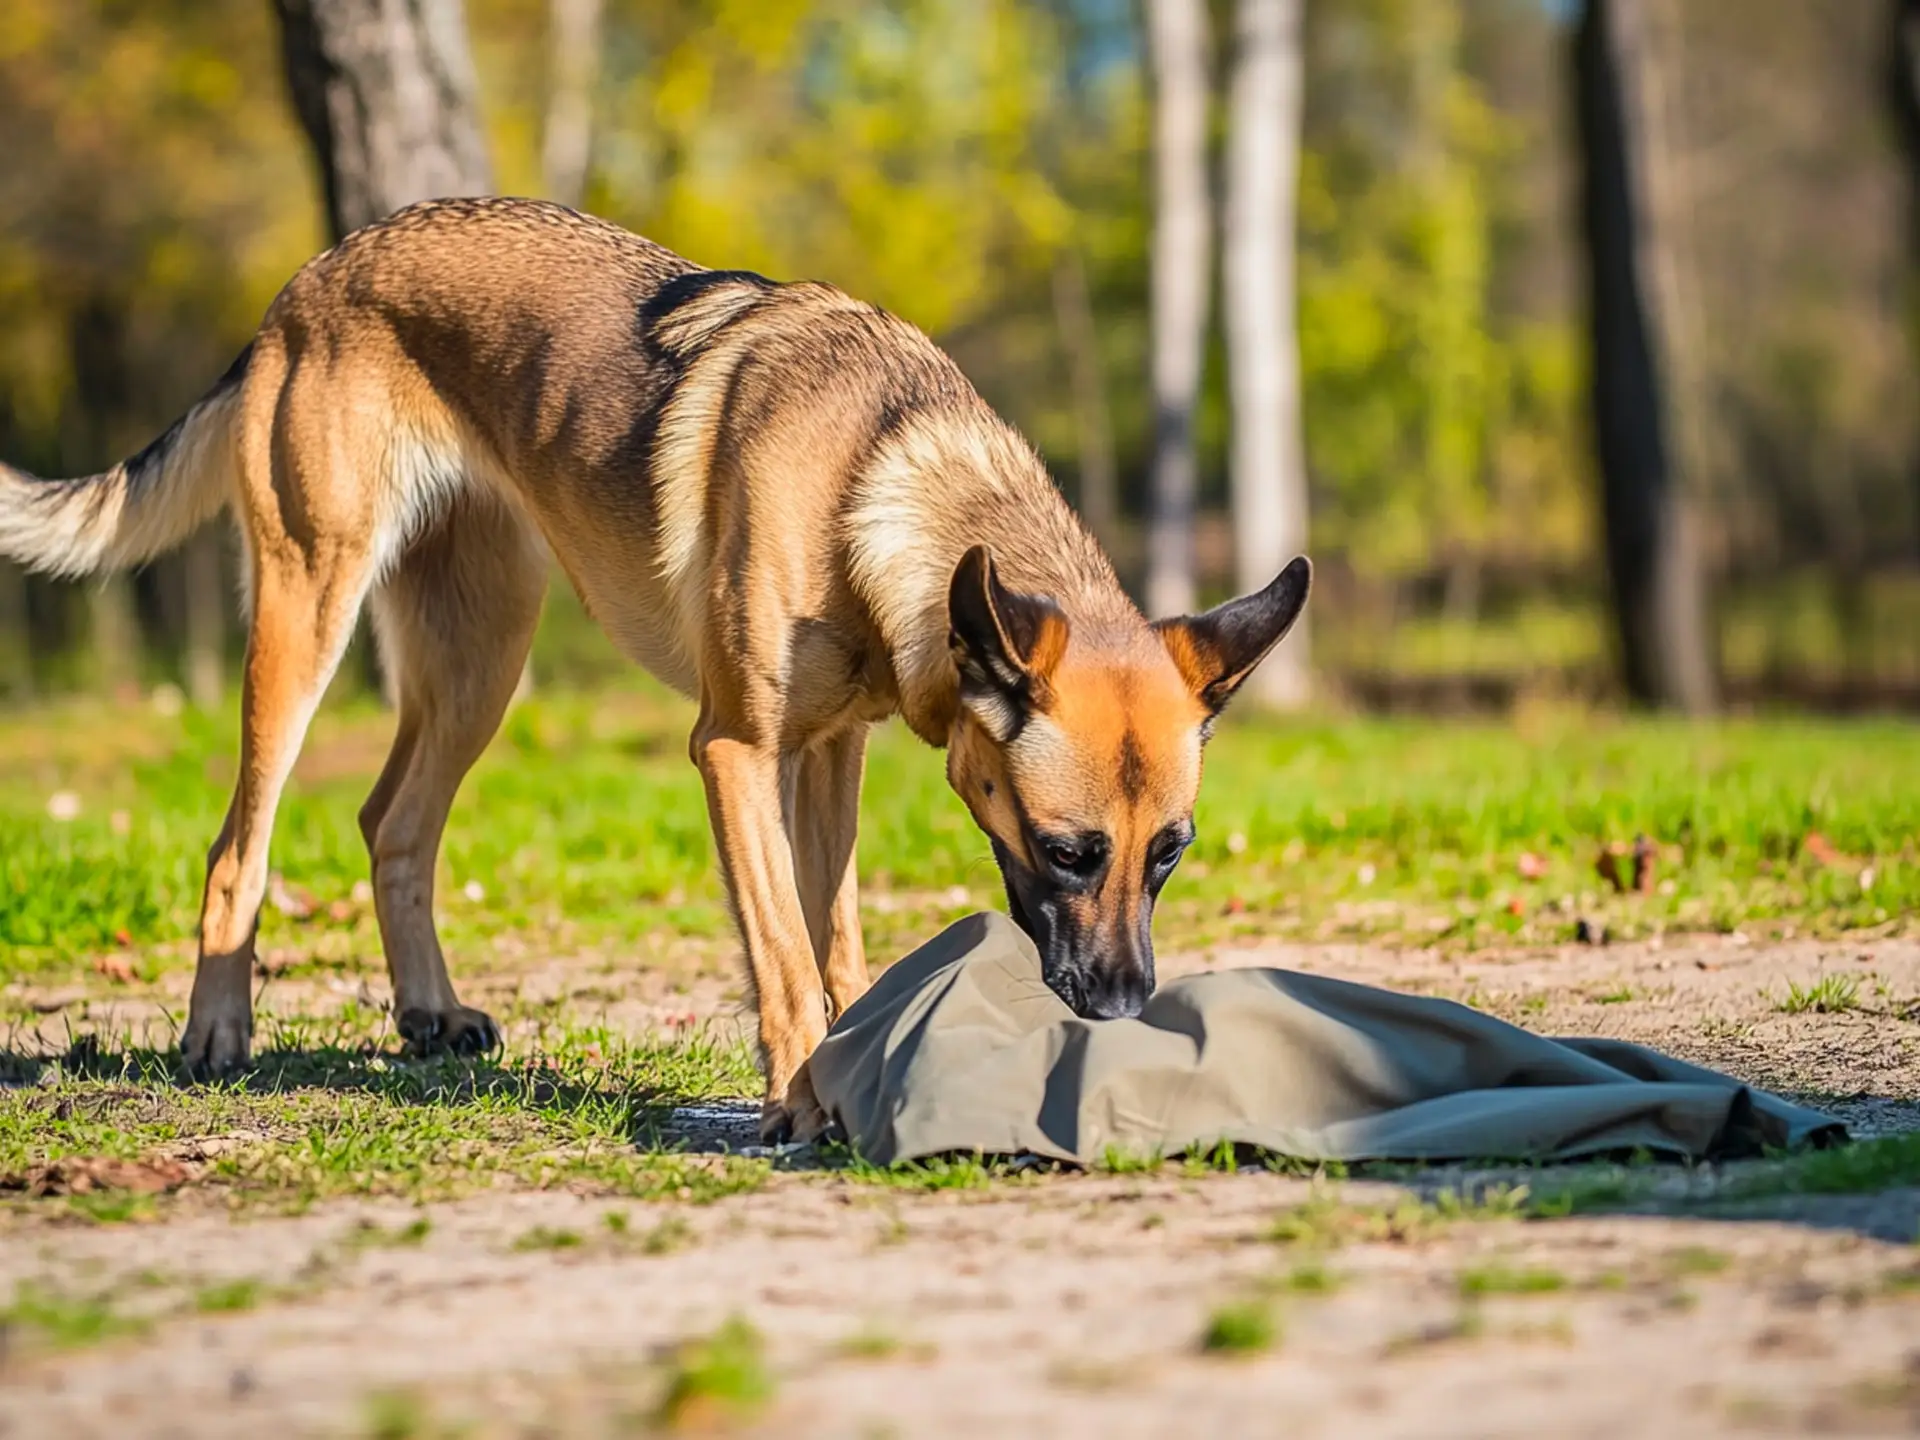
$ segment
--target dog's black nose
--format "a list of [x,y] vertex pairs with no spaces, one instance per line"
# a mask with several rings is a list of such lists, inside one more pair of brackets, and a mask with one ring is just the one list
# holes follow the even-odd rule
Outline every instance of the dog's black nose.
[[1096,1019],[1134,1018],[1142,1011],[1152,987],[1144,976],[1134,973],[1095,979],[1088,986],[1083,1007],[1080,1012],[1083,1018]]

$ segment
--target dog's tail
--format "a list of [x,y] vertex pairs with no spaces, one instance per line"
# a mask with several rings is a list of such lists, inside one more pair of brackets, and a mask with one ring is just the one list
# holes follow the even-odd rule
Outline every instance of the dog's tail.
[[234,490],[236,416],[252,349],[250,344],[208,394],[144,450],[101,474],[67,479],[42,479],[0,462],[0,554],[35,570],[70,577],[131,567],[174,547],[227,506]]

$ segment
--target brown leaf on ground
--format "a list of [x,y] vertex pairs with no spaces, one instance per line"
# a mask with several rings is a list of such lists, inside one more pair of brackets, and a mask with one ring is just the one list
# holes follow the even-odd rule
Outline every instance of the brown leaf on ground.
[[1636,838],[1632,853],[1633,863],[1633,888],[1636,893],[1649,896],[1654,893],[1657,881],[1657,865],[1658,847],[1643,834]]
[[126,957],[118,955],[107,955],[96,958],[93,968],[112,982],[118,984],[132,984],[136,977],[131,963]]
[[33,1197],[81,1195],[114,1190],[143,1194],[159,1194],[177,1189],[192,1181],[195,1172],[175,1159],[131,1160],[102,1156],[71,1157],[31,1167],[22,1172],[0,1176],[0,1191],[22,1192]]
[[1616,893],[1624,893],[1627,887],[1620,870],[1619,861],[1626,853],[1626,847],[1616,842],[1607,845],[1600,851],[1595,863],[1596,874]]
[[1802,838],[1801,847],[1802,853],[1821,865],[1827,867],[1833,867],[1842,863],[1844,858],[1824,836],[1821,832],[1814,830],[1809,832]]
[[1223,913],[1227,915],[1237,915],[1244,914],[1247,908],[1244,898],[1236,895],[1228,897],[1223,908]]
[[311,917],[319,906],[316,897],[303,887],[289,886],[282,876],[276,872],[269,877],[268,901],[280,913],[296,920],[303,920]]

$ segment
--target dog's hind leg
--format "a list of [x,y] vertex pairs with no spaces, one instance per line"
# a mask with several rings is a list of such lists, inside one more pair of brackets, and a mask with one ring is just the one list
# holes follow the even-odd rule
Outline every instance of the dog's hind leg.
[[860,922],[855,851],[867,734],[866,726],[854,726],[799,755],[788,830],[795,859],[796,875],[815,957],[834,1016],[838,1017],[870,987]]
[[316,706],[336,669],[371,580],[375,531],[371,495],[354,480],[354,452],[341,444],[317,398],[294,382],[283,399],[265,358],[258,359],[238,440],[239,513],[252,563],[252,613],[242,695],[241,751],[236,786],[224,825],[209,854],[200,928],[200,951],[181,1048],[190,1073],[202,1077],[234,1072],[248,1061],[252,1034],[251,982],[258,915],[268,881],[269,844],[277,806]]
[[488,1015],[458,1003],[446,966],[432,914],[436,858],[450,808],[460,783],[495,733],[514,692],[532,640],[546,581],[544,555],[528,522],[488,495],[471,493],[456,500],[431,532],[413,545],[373,598],[373,616],[400,713],[395,741],[386,765],[359,817],[370,855],[378,918],[393,988],[397,1030],[414,1049],[476,1053],[496,1046],[499,1034]]

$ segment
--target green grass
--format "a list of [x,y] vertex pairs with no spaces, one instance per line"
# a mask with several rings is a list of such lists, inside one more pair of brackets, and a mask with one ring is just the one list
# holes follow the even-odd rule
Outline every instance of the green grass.
[[1731,1265],[1732,1259],[1726,1253],[1702,1246],[1695,1245],[1683,1247],[1671,1253],[1667,1258],[1667,1266],[1675,1276],[1701,1276],[1721,1273]]
[[431,1220],[425,1216],[420,1216],[404,1225],[390,1228],[364,1221],[356,1224],[350,1232],[347,1240],[348,1248],[354,1250],[391,1247],[410,1248],[422,1245],[432,1230]]
[[1292,1293],[1302,1295],[1329,1295],[1339,1291],[1343,1282],[1341,1277],[1317,1263],[1308,1263],[1297,1266],[1278,1281],[1277,1288]]
[[844,1338],[836,1348],[841,1357],[849,1360],[874,1362],[901,1359],[927,1361],[936,1357],[938,1348],[927,1342],[909,1342],[891,1331],[870,1325]]
[[1786,996],[1776,1003],[1776,1009],[1789,1014],[1814,1013],[1839,1013],[1857,1008],[1859,1003],[1859,983],[1856,977],[1839,974],[1827,974],[1806,988],[1790,981]]
[[[1700,727],[1651,720],[1551,717],[1515,725],[1366,720],[1226,725],[1210,748],[1195,847],[1159,907],[1163,944],[1245,933],[1398,938],[1466,945],[1570,937],[1578,912],[1625,938],[1659,928],[1725,930],[1781,919],[1824,933],[1877,925],[1920,911],[1920,788],[1887,781],[1920,772],[1920,734],[1907,724],[1761,720]],[[691,707],[645,684],[594,695],[544,694],[517,708],[465,787],[446,836],[438,909],[450,949],[477,947],[506,931],[547,944],[711,942],[727,933],[699,783],[684,754]],[[141,976],[188,963],[192,935],[207,845],[220,823],[234,766],[234,717],[138,715],[78,703],[0,720],[0,973],[83,974],[92,956],[124,949]],[[273,864],[319,905],[306,919],[267,909],[260,943],[321,967],[378,950],[370,906],[352,895],[368,870],[354,815],[382,760],[391,717],[360,703],[323,710],[280,816]],[[905,895],[909,903],[865,914],[875,953],[896,952],[954,915],[998,901],[988,847],[944,784],[941,758],[892,725],[875,736],[860,846],[866,886]],[[1602,894],[1592,868],[1599,846],[1643,833],[1667,847],[1658,871],[1672,893]],[[80,797],[79,818],[60,823],[46,808],[57,790]],[[1816,828],[1846,863],[1822,865],[1801,843]],[[1542,879],[1522,879],[1515,862],[1529,850],[1547,861]]]
[[752,1325],[738,1316],[729,1319],[709,1336],[683,1345],[674,1361],[657,1415],[661,1422],[671,1428],[708,1428],[716,1424],[751,1418],[770,1401],[777,1386],[764,1358],[764,1340]]
[[241,1278],[207,1285],[198,1290],[193,1297],[194,1308],[201,1313],[210,1314],[233,1313],[252,1309],[262,1297],[263,1287],[256,1278]]
[[1566,1289],[1568,1281],[1560,1272],[1542,1268],[1510,1267],[1499,1262],[1461,1272],[1458,1281],[1461,1296],[1471,1298],[1492,1295],[1530,1295],[1552,1293]]
[[1875,1193],[1897,1187],[1920,1185],[1920,1132],[1910,1132],[1784,1158],[1730,1178],[1717,1192],[1716,1199],[1746,1200],[1795,1195],[1821,1195]]
[[1258,1301],[1247,1301],[1225,1305],[1215,1310],[1209,1318],[1200,1340],[1201,1351],[1211,1354],[1230,1356],[1247,1356],[1271,1350],[1278,1340],[1278,1326],[1270,1307]]
[[69,1296],[31,1284],[21,1286],[8,1306],[0,1310],[0,1333],[16,1328],[50,1349],[78,1349],[123,1336],[143,1333],[148,1327],[145,1320],[118,1314],[107,1298]]
[[555,1251],[579,1248],[585,1243],[579,1232],[536,1225],[515,1239],[513,1247],[516,1251]]
[[[567,1187],[614,1196],[703,1202],[760,1185],[769,1173],[764,1161],[676,1154],[659,1148],[654,1139],[660,1106],[753,1093],[759,1083],[745,1049],[694,1035],[672,1042],[633,1045],[597,1027],[548,1031],[546,1046],[493,1061],[451,1060],[411,1062],[367,1049],[363,1039],[335,1030],[313,1049],[267,1051],[255,1073],[234,1084],[188,1088],[177,1083],[174,1057],[140,1049],[113,1051],[78,1045],[50,1083],[0,1090],[0,1178],[65,1158],[104,1156],[137,1160],[199,1135],[258,1136],[220,1154],[176,1197],[145,1197],[113,1192],[12,1204],[61,1205],[101,1224],[133,1219],[192,1194],[217,1193],[232,1205],[294,1210],[333,1196],[390,1196],[420,1203],[503,1185],[531,1188]],[[357,1232],[351,1243],[417,1244],[430,1227],[419,1218],[395,1232]]]
[[1501,1185],[1466,1194],[1445,1188],[1425,1198],[1409,1194],[1385,1204],[1358,1204],[1345,1201],[1334,1186],[1320,1190],[1303,1203],[1280,1212],[1268,1229],[1266,1238],[1279,1245],[1327,1251],[1349,1243],[1417,1240],[1460,1223],[1481,1223],[1526,1217],[1531,1202],[1527,1188]]

